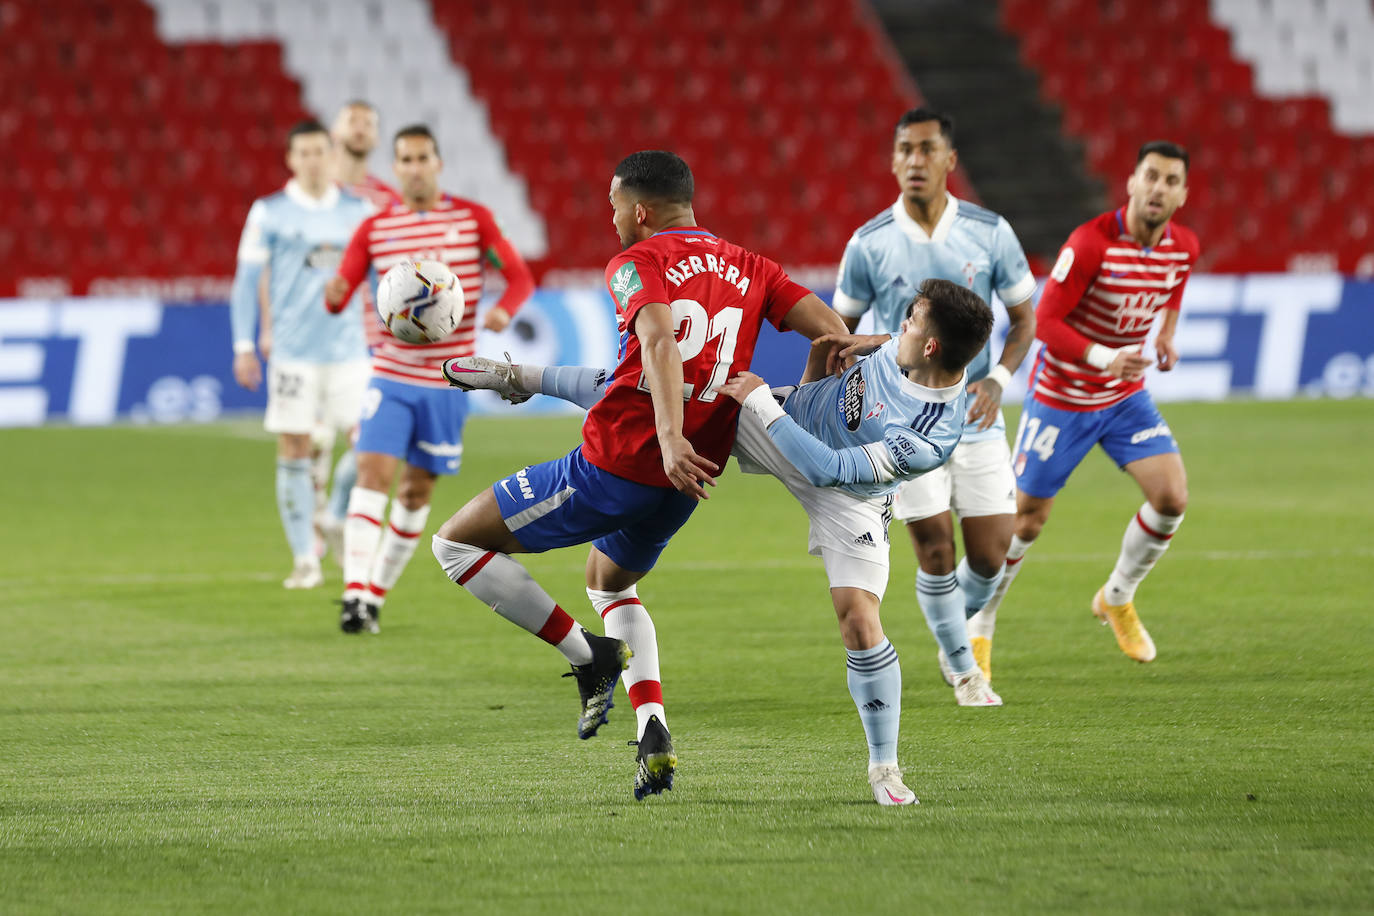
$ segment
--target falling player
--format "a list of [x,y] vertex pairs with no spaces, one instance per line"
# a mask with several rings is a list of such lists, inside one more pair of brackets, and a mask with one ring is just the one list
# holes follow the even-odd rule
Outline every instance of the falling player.
[[[1133,602],[1136,589],[1165,551],[1182,522],[1187,500],[1186,474],[1177,443],[1144,386],[1144,374],[1152,362],[1162,371],[1172,370],[1179,356],[1173,342],[1187,276],[1200,251],[1196,234],[1170,219],[1187,198],[1188,152],[1174,143],[1156,140],[1140,147],[1136,168],[1127,181],[1128,204],[1077,227],[1060,252],[1037,308],[1038,336],[1045,344],[1033,368],[1030,388],[1015,440],[1014,463],[1018,489],[1015,534],[1007,555],[1006,575],[986,610],[994,615],[1030,547],[1047,522],[1055,495],[1094,444],[1098,444],[1140,487],[1146,500],[1127,525],[1116,566],[1091,601],[1092,612],[1112,628],[1122,652],[1144,663],[1156,657],[1155,645],[1139,619]],[[1161,312],[1153,361],[1142,354],[1142,346]]]
[[[897,335],[828,335],[815,341],[818,347],[843,346],[842,354],[868,357],[828,378],[810,363],[801,387],[769,390],[758,376],[744,371],[718,389],[743,404],[733,454],[745,472],[775,475],[803,505],[810,520],[809,551],[823,559],[847,657],[848,683],[869,744],[868,778],[876,801],[882,805],[915,804],[916,796],[903,784],[896,753],[900,715],[901,675],[896,651],[883,633],[878,611],[888,581],[890,497],[897,485],[945,465],[964,431],[966,411],[966,364],[981,352],[994,323],[990,308],[974,293],[946,280],[928,280],[909,304]],[[477,356],[448,362],[444,371],[457,387],[489,389],[518,404],[536,392],[562,397],[591,408],[607,374],[591,368],[503,364]],[[963,705],[1001,705],[975,665],[956,681],[956,696]],[[626,639],[636,656],[655,649],[651,630],[633,633]]]
[[[893,515],[905,522],[918,559],[917,599],[939,646],[938,658],[943,676],[952,687],[976,662],[986,679],[991,680],[991,626],[980,611],[997,586],[1011,541],[1015,507],[1011,459],[1001,407],[1003,392],[1028,351],[1034,335],[1035,321],[1031,300],[1036,285],[1020,243],[1008,222],[997,214],[955,197],[946,190],[948,177],[958,163],[951,117],[922,107],[902,114],[894,133],[892,168],[902,193],[896,203],[855,232],[845,250],[833,305],[853,330],[864,313],[872,309],[877,331],[893,332],[900,325],[914,288],[925,278],[936,277],[965,285],[989,303],[994,291],[1006,306],[1011,324],[999,360],[993,364],[990,341],[969,367],[970,408],[962,441],[949,462],[938,470],[903,484],[894,498]],[[957,564],[951,508],[958,516],[966,556]]]
[[[476,335],[476,307],[482,293],[484,263],[497,267],[506,279],[507,289],[483,321],[486,327],[500,329],[533,290],[533,278],[526,264],[499,229],[490,211],[477,203],[442,193],[437,183],[442,164],[436,140],[425,125],[412,125],[397,131],[393,143],[395,169],[403,201],[366,219],[353,235],[337,275],[330,280],[325,291],[326,305],[332,310],[344,304],[370,271],[383,272],[406,257],[439,260],[450,268],[463,286],[466,311],[453,335],[437,343],[409,345],[389,337],[373,351],[372,380],[366,392],[357,445],[359,479],[350,496],[344,531],[344,590],[340,625],[344,632],[378,631],[380,607],[414,552],[428,517],[431,496],[438,477],[459,472],[467,400],[452,396],[439,372],[444,359],[472,353]],[[397,487],[389,517],[385,510],[393,483]]]
[[311,436],[320,417],[333,429],[347,429],[353,424],[369,374],[358,303],[345,296],[340,302],[343,318],[327,315],[318,308],[319,297],[353,231],[370,210],[368,203],[340,190],[329,180],[330,137],[320,123],[306,120],[292,129],[287,140],[287,164],[293,175],[283,190],[255,201],[249,211],[240,244],[231,301],[235,377],[240,385],[255,390],[263,378],[254,343],[254,324],[259,312],[259,276],[265,268],[269,273],[268,295],[273,333],[267,374],[268,402],[264,427],[279,436],[276,487],[279,514],[293,558],[293,570],[283,583],[286,588],[313,588],[323,583],[312,527],[316,491],[311,476]]
[[[624,251],[609,262],[605,277],[616,304],[622,336],[620,365],[583,424],[583,444],[564,457],[519,471],[486,489],[443,524],[432,542],[435,555],[447,575],[505,618],[556,647],[572,665],[583,704],[577,733],[587,739],[604,723],[616,683],[628,661],[627,690],[637,718],[638,753],[634,791],[637,799],[671,788],[676,759],[666,725],[653,623],[637,594],[637,582],[652,569],[669,539],[687,520],[731,450],[739,407],[715,388],[749,365],[763,320],[814,337],[845,330],[832,311],[770,261],[698,227],[692,205],[694,182],[687,164],[669,151],[643,151],[628,156],[616,167],[610,189],[614,225]],[[546,593],[511,555],[591,542],[586,592],[605,623],[607,637],[590,635]],[[632,658],[627,643],[646,647]]]

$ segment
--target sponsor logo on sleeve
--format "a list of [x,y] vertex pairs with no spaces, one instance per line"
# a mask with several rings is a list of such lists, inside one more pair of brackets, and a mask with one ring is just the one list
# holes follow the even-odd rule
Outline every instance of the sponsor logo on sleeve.
[[611,290],[622,308],[626,308],[628,300],[633,294],[643,289],[642,282],[633,261],[623,264],[613,275],[611,283]]
[[1061,251],[1059,256],[1051,272],[1051,277],[1055,280],[1061,283],[1065,281],[1072,267],[1075,256],[1074,250],[1066,245]]

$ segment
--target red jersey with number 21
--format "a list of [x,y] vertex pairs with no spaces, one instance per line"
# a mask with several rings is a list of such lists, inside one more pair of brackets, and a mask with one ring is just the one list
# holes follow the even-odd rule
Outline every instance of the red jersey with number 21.
[[610,261],[604,276],[617,305],[621,360],[602,398],[590,409],[583,428],[583,453],[593,465],[621,477],[653,486],[672,486],[664,473],[652,400],[644,377],[639,341],[633,330],[637,310],[650,302],[670,305],[683,365],[684,386],[683,433],[697,453],[724,468],[735,439],[739,403],[713,389],[749,366],[764,319],[781,329],[785,315],[810,291],[792,281],[777,263],[696,227],[668,229],[632,246]]

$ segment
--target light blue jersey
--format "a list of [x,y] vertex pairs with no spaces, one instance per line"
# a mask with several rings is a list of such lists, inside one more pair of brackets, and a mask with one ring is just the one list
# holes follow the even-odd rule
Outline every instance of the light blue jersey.
[[966,378],[949,388],[933,389],[912,382],[896,363],[897,341],[893,339],[843,373],[801,386],[782,404],[786,415],[768,426],[768,432],[788,460],[816,486],[837,486],[863,498],[883,498],[903,481],[935,469],[947,461],[961,437],[966,413]]
[[332,185],[319,200],[307,195],[293,179],[282,191],[256,200],[250,209],[238,249],[238,264],[231,296],[231,319],[235,351],[252,349],[258,315],[258,284],[263,267],[269,268],[269,299],[271,303],[273,358],[319,363],[342,362],[367,358],[360,296],[356,296],[340,314],[330,314],[324,306],[324,284],[335,274],[344,251],[357,225],[374,210],[371,204]]
[[[834,301],[835,310],[844,317],[857,318],[872,308],[877,333],[897,333],[909,305],[925,278],[940,278],[966,286],[990,304],[994,290],[1004,304],[1016,305],[1030,298],[1036,286],[1023,250],[1008,221],[994,212],[948,195],[946,209],[930,235],[908,215],[901,199],[856,231],[844,251]],[[991,340],[966,368],[970,383],[984,378],[993,365]],[[978,441],[1007,436],[1000,411],[996,425],[983,432],[970,423],[965,431],[965,441]]]

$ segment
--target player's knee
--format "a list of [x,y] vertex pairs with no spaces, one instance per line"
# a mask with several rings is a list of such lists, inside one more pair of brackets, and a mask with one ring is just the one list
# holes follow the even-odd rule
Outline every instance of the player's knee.
[[916,550],[919,568],[932,575],[945,575],[953,571],[955,567],[955,553],[953,545],[947,542],[939,543],[922,544],[918,543]]
[[1153,495],[1149,501],[1151,506],[1162,515],[1171,516],[1182,516],[1186,511],[1188,495],[1186,486],[1169,487],[1161,492]]
[[1035,540],[1040,534],[1047,521],[1047,514],[1042,514],[1038,512],[1024,514],[1017,514],[1014,530],[1015,536],[1026,542]]
[[995,554],[970,548],[966,555],[969,567],[975,574],[984,578],[990,578],[994,577],[1006,561],[1007,548],[1004,547],[1000,552]]

